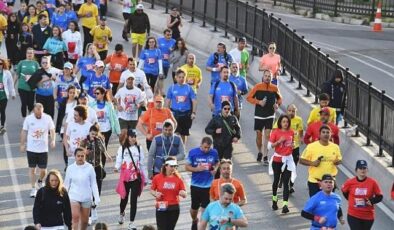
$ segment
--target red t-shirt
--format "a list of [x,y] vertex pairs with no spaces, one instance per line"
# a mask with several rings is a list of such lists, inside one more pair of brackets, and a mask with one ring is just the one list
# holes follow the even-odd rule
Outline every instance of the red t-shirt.
[[[288,156],[292,154],[293,150],[294,132],[292,129],[284,131],[280,129],[275,129],[271,132],[270,137],[270,142],[273,143],[277,142],[281,137],[285,137],[285,141],[275,147],[275,152],[283,156]],[[274,156],[273,161],[278,162],[282,162],[282,161],[281,157],[275,157]]]
[[161,199],[157,199],[157,201],[164,201],[168,202],[168,205],[178,205],[179,203],[179,193],[182,189],[186,191],[184,183],[181,178],[180,178],[176,176],[165,176],[161,173],[156,175],[155,175],[152,181],[151,189],[162,193]]
[[[305,144],[309,144],[318,140],[319,140],[320,133],[320,129],[323,124],[322,121],[317,121],[308,125],[306,132],[304,136],[304,142]],[[330,127],[330,128],[332,132],[331,138],[330,142],[331,141],[336,144],[339,145],[339,128],[334,124],[330,122],[326,124]]]
[[348,214],[354,217],[365,220],[374,220],[374,206],[369,206],[365,204],[365,200],[370,198],[376,195],[382,195],[382,193],[379,186],[375,180],[371,178],[367,177],[366,180],[359,182],[356,177],[347,180],[342,187],[342,192],[348,193]]

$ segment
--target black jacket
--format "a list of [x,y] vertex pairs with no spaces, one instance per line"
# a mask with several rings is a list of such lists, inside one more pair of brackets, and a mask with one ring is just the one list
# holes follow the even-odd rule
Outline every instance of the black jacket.
[[329,81],[325,82],[322,87],[322,93],[326,93],[330,96],[330,100],[329,105],[330,107],[342,110],[344,109],[346,100],[346,86],[343,81],[343,78],[340,82],[336,82],[334,78]]
[[128,31],[129,32],[141,34],[146,32],[148,35],[150,32],[150,23],[148,15],[145,13],[144,12],[140,13],[134,12],[136,13],[131,14],[129,18],[127,27]]
[[45,31],[41,31],[41,27],[40,24],[37,24],[32,27],[33,41],[33,46],[34,50],[42,50],[43,47],[47,39],[51,36],[52,32],[52,28],[48,25],[44,30]]
[[[231,145],[232,143],[232,139],[235,137],[239,139],[241,138],[241,129],[239,123],[237,119],[234,115],[230,115],[226,118],[220,115],[219,115],[212,118],[206,127],[205,130],[206,133],[212,136],[214,143],[215,146],[224,146]],[[216,129],[218,129],[219,128],[223,129],[221,134],[216,134]],[[226,121],[229,127],[226,126],[225,121]]]
[[41,68],[34,72],[33,74],[29,79],[27,82],[27,83],[31,88],[32,89],[36,89],[38,84],[43,78],[43,76],[47,76],[47,77],[51,78],[52,75],[46,71],[42,68]]
[[60,196],[55,190],[44,187],[39,189],[36,196],[33,208],[33,216],[34,224],[40,224],[44,227],[62,226],[65,224],[70,230],[72,222],[71,209],[69,197],[67,192],[65,190],[63,196]]

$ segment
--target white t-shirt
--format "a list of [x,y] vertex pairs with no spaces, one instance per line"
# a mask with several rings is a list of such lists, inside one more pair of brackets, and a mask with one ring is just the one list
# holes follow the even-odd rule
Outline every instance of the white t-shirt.
[[69,146],[69,150],[73,155],[75,150],[75,149],[79,147],[82,140],[83,140],[88,136],[89,132],[89,130],[92,125],[90,122],[85,121],[82,125],[78,123],[72,122],[69,123],[67,127],[66,134],[69,138],[68,142]]
[[[88,113],[86,121],[92,124],[94,124],[98,122],[97,115],[96,116],[96,111],[92,108],[88,106],[86,106],[88,111]],[[72,111],[68,117],[67,115],[67,119],[66,122],[69,123],[74,122],[74,114],[73,116],[75,105],[72,109]]]
[[137,105],[141,103],[143,101],[142,92],[139,88],[135,87],[132,88],[134,89],[128,89],[125,87],[121,87],[118,91],[115,96],[116,100],[120,98],[120,104],[123,108],[123,111],[122,111],[118,113],[118,117],[124,120],[130,121],[134,120],[134,121],[138,119],[138,109]]
[[48,133],[50,130],[55,128],[52,118],[48,114],[43,113],[40,119],[37,119],[33,113],[25,118],[23,125],[23,130],[27,131],[27,151],[31,152],[38,153],[48,152]]
[[[66,104],[65,115],[63,121],[69,121],[69,117],[73,117],[74,109],[77,104],[77,103],[78,102],[74,101],[70,103],[68,103]],[[62,125],[60,133],[64,133],[64,126],[65,122],[63,122],[63,125]]]
[[109,114],[105,106],[104,107],[100,109],[97,107],[95,108],[96,114],[100,128],[101,133],[102,132],[106,132],[111,130],[111,126]]
[[132,74],[135,76],[134,82],[134,86],[136,86],[136,88],[139,84],[143,86],[144,90],[142,93],[143,98],[148,101],[153,100],[153,93],[151,88],[147,81],[145,73],[140,69],[136,67],[134,72],[132,72],[128,69],[122,72],[119,83],[124,85],[128,77]]
[[232,56],[233,63],[234,62],[235,62],[239,64],[240,62],[241,64],[241,52],[237,47],[233,49],[228,53]]

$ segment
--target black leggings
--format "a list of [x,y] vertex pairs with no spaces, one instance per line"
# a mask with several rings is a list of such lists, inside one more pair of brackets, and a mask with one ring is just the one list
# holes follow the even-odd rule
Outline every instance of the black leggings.
[[4,100],[0,100],[0,110],[1,122],[1,126],[4,126],[6,119],[6,109],[8,100],[6,99],[2,99]]
[[138,192],[140,188],[140,181],[138,180],[134,180],[136,181],[124,182],[124,183],[126,191],[126,197],[123,199],[121,199],[120,206],[120,213],[124,214],[128,201],[129,193],[130,195],[130,220],[132,223],[135,219],[137,207]]
[[274,162],[273,160],[272,165],[272,166],[274,174],[274,182],[273,180],[272,188],[273,196],[276,196],[277,194],[278,186],[280,179],[281,178],[282,178],[283,184],[283,199],[284,201],[288,201],[289,195],[289,183],[291,175],[291,171],[287,170],[287,165],[286,167],[283,172],[282,172],[281,168],[283,164],[282,162]]
[[82,28],[83,28],[84,39],[83,46],[83,55],[85,55],[87,44],[91,43],[93,42],[93,38],[91,34],[90,35],[90,30],[92,29],[83,26]]
[[[68,157],[66,149],[64,145],[65,144],[62,144],[63,148],[63,157],[65,164],[66,168],[68,165]],[[64,136],[64,134],[63,133],[59,135],[61,136],[62,140]]]
[[52,120],[54,117],[54,111],[55,103],[54,99],[52,95],[48,96],[44,96],[36,94],[36,102],[42,104],[44,109],[44,112],[52,117]]
[[[107,151],[107,147],[112,133],[112,130],[106,132],[102,132],[103,137],[104,135],[105,143],[105,147]],[[102,161],[103,168],[105,166],[106,162],[106,157],[104,152],[101,157]]]
[[354,217],[350,215],[347,215],[347,219],[349,226],[351,230],[369,230],[371,229],[374,222],[374,220],[366,220]]
[[147,81],[151,88],[154,93],[156,91],[154,91],[156,83],[156,82],[158,78],[158,76],[156,75],[150,74],[146,74],[146,77]]
[[178,219],[179,218],[180,210],[178,204],[177,207],[169,207],[170,210],[164,211],[157,211],[156,209],[156,221],[158,229],[159,230],[174,230]]
[[22,89],[18,89],[18,91],[21,101],[21,111],[22,117],[26,117],[27,114],[26,110],[30,111],[29,112],[29,113],[33,110],[34,106],[35,91],[27,91]]

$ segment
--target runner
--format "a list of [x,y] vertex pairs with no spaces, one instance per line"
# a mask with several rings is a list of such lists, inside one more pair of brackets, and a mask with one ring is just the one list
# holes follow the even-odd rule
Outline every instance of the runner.
[[100,61],[100,56],[99,56],[95,46],[92,44],[88,44],[86,47],[86,52],[85,56],[80,56],[77,63],[76,68],[75,74],[78,74],[81,70],[81,74],[80,78],[79,83],[82,88],[84,87],[84,82],[88,79],[94,76],[95,76],[95,64],[99,59]]
[[158,94],[164,94],[159,91],[156,93],[157,89],[156,86],[156,82],[159,77],[159,76],[163,75],[163,72],[162,57],[160,49],[158,49],[157,44],[156,38],[152,37],[148,37],[144,48],[141,52],[139,59],[140,59],[138,67],[139,68],[145,72],[148,83],[154,91],[155,95]]
[[259,64],[259,71],[263,71],[268,70],[272,72],[273,77],[271,81],[273,84],[279,86],[279,82],[278,80],[281,70],[281,59],[280,55],[275,53],[277,48],[276,43],[272,42],[268,44],[268,53],[263,55],[260,59]]
[[330,97],[328,94],[324,93],[323,93],[319,95],[319,106],[316,107],[312,109],[309,115],[307,122],[308,125],[316,121],[320,121],[320,113],[321,109],[326,107],[329,109],[330,113],[329,122],[332,122],[334,125],[336,122],[336,111],[335,109],[328,106],[330,102]]
[[[78,99],[78,105],[84,106],[87,110],[87,117],[86,121],[92,124],[98,123],[98,119],[96,113],[96,111],[92,108],[88,106],[89,99],[87,94],[84,92],[83,92],[79,94]],[[65,123],[64,128],[66,130],[68,122],[69,123],[74,122],[74,118],[73,114],[74,114],[73,110],[75,107],[75,105],[72,109],[71,114],[70,112],[68,117],[67,115],[66,125]]]
[[235,63],[238,63],[239,69],[239,75],[246,79],[246,77],[249,67],[249,53],[246,49],[246,43],[247,45],[246,39],[245,37],[242,37],[238,38],[238,46],[230,51],[229,53],[232,57],[233,58]]
[[219,159],[218,152],[214,149],[212,149],[212,139],[209,137],[204,137],[201,142],[200,147],[194,148],[189,151],[188,157],[186,161],[185,170],[191,172],[192,172],[191,183],[190,192],[191,190],[191,206],[190,213],[192,220],[192,225],[191,229],[196,230],[198,225],[199,221],[197,217],[200,208],[202,214],[210,202],[210,197],[209,193],[212,182],[218,166]]
[[111,101],[112,99],[112,91],[110,82],[108,76],[104,73],[105,67],[105,65],[103,61],[99,60],[95,62],[95,74],[86,79],[86,80],[83,87],[84,91],[86,91],[88,95],[90,100],[94,100],[96,98],[95,91],[98,86],[102,87],[106,89],[106,93]]
[[166,157],[171,156],[175,156],[177,160],[183,160],[185,157],[185,148],[183,143],[181,139],[178,135],[174,134],[174,124],[171,119],[168,119],[163,122],[162,129],[162,133],[154,137],[152,141],[151,145],[149,149],[148,162],[148,177],[151,178],[157,174],[159,174],[163,164],[165,161]]
[[27,24],[29,28],[30,31],[34,25],[38,23],[38,17],[36,7],[33,5],[29,5],[27,11],[27,13],[23,18],[22,22]]
[[68,30],[64,31],[62,34],[62,38],[65,43],[67,47],[67,60],[73,64],[75,65],[80,57],[82,57],[83,51],[81,34],[79,31],[79,27],[77,22],[75,21],[70,21],[68,24]]
[[177,170],[178,165],[175,157],[168,156],[163,163],[160,173],[156,175],[153,179],[150,192],[156,199],[156,222],[159,230],[174,230],[179,217],[180,211],[179,203],[181,198],[179,197],[186,198],[187,196],[185,185],[180,175]]
[[201,217],[202,219],[198,228],[200,230],[205,230],[209,223],[209,229],[218,229],[222,230],[229,229],[235,229],[241,227],[248,227],[248,222],[241,208],[237,205],[233,203],[233,198],[236,191],[234,186],[230,183],[226,183],[221,185],[220,200],[210,203],[204,212]]
[[234,186],[235,190],[236,190],[234,194],[233,201],[236,204],[240,206],[247,204],[246,192],[245,191],[244,187],[241,181],[232,177],[233,168],[233,164],[231,160],[229,159],[221,159],[219,165],[220,175],[221,177],[217,179],[213,180],[210,190],[210,196],[211,200],[215,201],[220,199],[220,190],[222,185],[226,183],[230,183]]
[[108,67],[109,71],[109,78],[112,85],[112,89],[113,95],[115,95],[117,91],[119,84],[121,73],[127,68],[128,64],[128,57],[126,53],[124,52],[123,45],[121,44],[116,44],[115,47],[115,52],[112,54],[106,57],[104,61],[105,63]]
[[339,145],[339,130],[337,126],[329,120],[330,118],[330,109],[327,107],[323,107],[319,113],[320,115],[320,121],[316,121],[309,124],[306,131],[304,138],[304,143],[308,145],[309,144],[315,141],[319,140],[320,132],[320,128],[322,125],[326,125],[330,127],[332,133],[330,141],[335,143],[335,144]]
[[182,27],[183,26],[182,21],[182,19],[179,11],[178,8],[174,7],[171,10],[171,12],[167,18],[167,28],[171,30],[172,32],[172,39],[177,40],[180,38],[181,38],[180,31],[180,27]]
[[182,68],[186,73],[186,82],[192,87],[196,94],[197,94],[197,91],[201,85],[202,81],[202,73],[200,68],[195,64],[196,58],[197,57],[193,54],[191,53],[187,55],[187,61],[185,65],[181,66],[181,70]]
[[192,123],[196,116],[197,99],[195,94],[193,90],[190,85],[186,84],[185,79],[185,72],[181,69],[177,69],[176,76],[177,84],[172,85],[168,88],[167,95],[165,103],[166,107],[170,108],[178,124],[176,128],[175,133],[181,136],[184,145],[186,145],[187,138],[190,134],[189,130],[191,129]]
[[[78,15],[81,19],[81,23],[83,31],[84,38],[83,47],[87,47],[88,44],[93,42],[93,38],[90,32],[95,26],[99,24],[99,17],[98,8],[94,3],[93,5],[92,0],[86,0],[86,3],[81,4],[80,8],[78,10]],[[84,55],[85,53],[85,49],[83,53]],[[75,9],[75,4],[74,7]]]
[[227,69],[228,69],[233,60],[232,56],[226,52],[226,46],[223,42],[219,42],[217,46],[217,52],[214,53],[210,55],[207,61],[206,66],[206,70],[210,72],[211,72],[211,86],[212,88],[213,84],[219,81],[221,76],[222,67],[226,65]]
[[[26,59],[26,57],[27,49],[33,47],[33,36],[31,31],[29,27],[26,23],[22,23],[22,28],[19,34],[19,37],[17,45],[19,44],[21,46],[17,48],[21,49],[20,50],[20,52],[19,52],[21,60]],[[34,50],[33,51],[34,53]]]
[[65,61],[64,60],[64,53],[65,51],[66,53],[67,49],[66,43],[62,40],[61,35],[61,31],[60,27],[56,26],[55,25],[52,29],[52,35],[48,38],[44,44],[43,49],[45,50],[46,54],[48,54],[52,57],[50,58],[51,62],[51,65],[54,67],[58,69],[62,69]]
[[0,58],[0,115],[1,119],[0,134],[2,134],[6,131],[5,127],[6,115],[6,109],[8,100],[10,97],[14,100],[16,95],[14,87],[14,84],[11,72],[7,69],[9,68],[8,63],[5,58]]
[[51,27],[56,26],[60,27],[62,32],[66,30],[67,30],[68,24],[68,18],[66,13],[65,12],[65,4],[61,3],[60,3],[56,10],[52,15],[50,19],[51,23]]
[[331,131],[330,127],[326,125],[322,125],[320,129],[320,135],[319,140],[307,145],[300,159],[300,163],[304,165],[309,166],[308,173],[308,182],[309,196],[311,197],[320,191],[320,187],[318,182],[318,178],[320,178],[326,173],[328,173],[334,177],[336,176],[338,171],[337,167],[342,161],[342,157],[340,149],[338,145],[334,143],[330,142],[331,136]]
[[273,204],[272,205],[272,210],[278,210],[278,198],[277,194],[278,186],[281,179],[283,182],[283,202],[282,213],[284,214],[289,212],[288,206],[289,192],[289,184],[290,180],[294,183],[296,175],[296,166],[292,157],[294,137],[294,130],[291,129],[291,119],[288,115],[284,114],[278,118],[278,128],[273,130],[270,135],[270,139],[268,145],[268,149],[274,149],[274,153],[270,160],[269,164],[269,174],[274,176],[272,187],[273,194],[272,199]]
[[96,181],[96,177],[95,172],[93,167],[90,163],[86,162],[86,150],[79,147],[75,149],[74,156],[76,161],[68,167],[65,178],[64,185],[68,191],[71,204],[72,214],[72,229],[87,229],[90,211],[92,207],[96,207],[100,204],[100,199]]
[[170,55],[170,59],[169,60],[172,65],[172,76],[174,84],[176,84],[176,78],[175,80],[176,71],[180,68],[187,63],[187,59],[189,52],[188,48],[186,46],[185,40],[182,38],[178,38],[176,41],[176,42]]
[[29,175],[32,188],[30,193],[30,197],[35,197],[37,192],[36,185],[36,179],[35,170],[37,166],[40,170],[40,175],[37,181],[37,187],[39,188],[43,187],[43,181],[45,177],[46,173],[47,164],[48,158],[48,133],[50,133],[50,138],[51,140],[50,145],[53,150],[55,147],[55,127],[53,121],[49,115],[44,113],[44,109],[42,104],[36,103],[32,114],[28,115],[24,121],[23,126],[21,133],[20,140],[20,152],[22,153],[27,152],[27,158],[30,171]]
[[98,25],[94,27],[90,30],[90,33],[93,39],[93,43],[97,48],[98,54],[100,55],[100,59],[103,60],[107,57],[110,42],[112,41],[112,30],[106,24],[106,20],[107,20],[105,16],[101,16],[99,21],[99,25]]
[[140,54],[146,40],[150,40],[148,39],[150,38],[146,39],[146,36],[150,36],[150,24],[148,15],[143,11],[145,6],[141,3],[139,3],[136,7],[135,13],[131,13],[131,14],[128,21],[127,30],[126,30],[128,33],[131,32],[132,46],[132,56],[135,57],[140,57]]
[[334,181],[334,177],[329,174],[324,174],[321,178],[321,183],[322,191],[318,192],[308,200],[303,209],[301,213],[301,216],[312,221],[310,230],[332,229],[336,229],[337,223],[337,218],[343,226],[345,223],[342,212],[341,205],[341,200],[340,196],[333,192],[335,182]]
[[130,194],[130,222],[128,226],[128,230],[137,230],[136,226],[134,222],[137,210],[138,198],[141,194],[144,186],[147,181],[148,181],[146,168],[144,162],[144,153],[143,149],[137,142],[137,134],[132,130],[127,131],[127,138],[123,145],[118,148],[114,172],[120,172],[120,176],[116,192],[117,191],[119,194],[121,198],[120,205],[120,214],[118,220],[119,224],[123,224],[125,220],[125,210],[128,202],[128,198]]
[[238,63],[234,62],[231,64],[230,71],[230,75],[229,80],[235,84],[237,89],[237,95],[239,106],[239,114],[237,117],[239,121],[240,119],[243,102],[243,95],[246,95],[248,92],[248,86],[245,77],[241,77],[239,70],[238,72],[239,67]]
[[[273,122],[275,117],[275,112],[279,107],[282,102],[282,98],[280,94],[279,90],[277,86],[271,83],[272,76],[272,72],[268,70],[263,70],[263,76],[262,83],[256,84],[248,94],[247,101],[255,106],[255,117],[254,129],[256,132],[256,143],[258,151],[257,160],[259,162],[263,161],[265,165],[268,165],[268,142],[271,130],[273,126]],[[264,130],[264,136],[262,135]]]
[[332,108],[335,108],[336,112],[336,126],[341,121],[343,116],[344,110],[346,104],[346,100],[347,88],[344,82],[343,72],[340,70],[335,70],[332,79],[324,83],[322,87],[322,92],[328,94],[330,97],[330,101],[328,105]]
[[17,13],[13,13],[8,16],[8,23],[6,31],[5,31],[7,35],[5,38],[5,43],[7,52],[7,56],[10,62],[10,67],[8,68],[12,69],[15,68],[20,60],[21,60],[20,55],[20,49],[19,51],[17,40],[18,42],[18,36],[21,29],[21,27],[20,23],[17,19]]
[[168,73],[170,66],[170,56],[173,49],[176,44],[176,40],[172,38],[172,30],[171,30],[167,28],[163,32],[164,36],[157,39],[158,46],[161,52],[163,63],[163,79],[167,78]]
[[375,179],[368,177],[368,163],[364,160],[357,160],[356,165],[356,176],[350,179],[346,180],[341,189],[344,196],[349,202],[347,219],[351,230],[370,230],[374,222],[375,216],[375,205],[383,200],[383,196],[380,187]]

